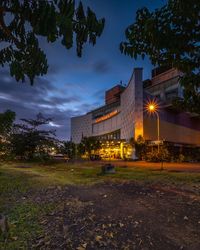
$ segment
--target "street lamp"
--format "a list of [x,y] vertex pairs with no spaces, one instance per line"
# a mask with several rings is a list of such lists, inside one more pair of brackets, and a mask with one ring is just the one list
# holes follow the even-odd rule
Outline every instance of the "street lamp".
[[158,153],[159,151],[160,135],[160,119],[158,111],[158,104],[155,102],[152,102],[148,103],[146,107],[150,114],[151,113],[156,114],[157,118],[157,132],[158,148]]

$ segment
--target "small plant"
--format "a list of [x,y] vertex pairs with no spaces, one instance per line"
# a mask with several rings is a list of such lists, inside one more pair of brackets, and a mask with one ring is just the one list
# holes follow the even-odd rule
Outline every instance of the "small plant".
[[146,158],[144,158],[148,161],[155,162],[159,162],[170,161],[171,157],[169,152],[167,148],[163,146],[163,147],[160,148],[158,152],[158,149],[151,151],[153,152],[149,152],[146,154]]
[[140,135],[139,135],[136,141],[134,138],[131,138],[129,142],[132,147],[135,147],[136,152],[136,156],[137,156],[139,160],[143,160],[145,157],[146,150],[146,146],[144,138]]
[[184,162],[185,160],[185,156],[183,154],[179,154],[178,161],[180,162]]

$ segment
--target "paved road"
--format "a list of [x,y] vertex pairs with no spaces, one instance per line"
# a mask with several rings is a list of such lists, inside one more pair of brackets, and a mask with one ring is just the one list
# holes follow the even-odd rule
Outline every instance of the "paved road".
[[[198,163],[164,163],[163,166],[165,170],[173,171],[190,172],[199,172],[200,174],[200,162]],[[156,163],[140,161],[133,162],[125,161],[110,161],[113,165],[118,166],[138,167],[139,167],[151,169],[160,169],[161,167],[161,163]]]

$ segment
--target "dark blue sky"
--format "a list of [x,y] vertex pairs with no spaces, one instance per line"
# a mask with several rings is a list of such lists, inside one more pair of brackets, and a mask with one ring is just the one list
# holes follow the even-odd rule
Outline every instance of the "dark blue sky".
[[98,18],[105,17],[106,21],[104,32],[97,42],[96,46],[85,45],[82,58],[77,58],[75,48],[67,51],[60,43],[48,44],[43,38],[41,41],[41,46],[47,54],[49,66],[49,74],[41,78],[37,78],[33,87],[26,83],[17,83],[14,79],[10,77],[6,69],[1,69],[0,74],[0,112],[10,108],[17,113],[17,118],[33,117],[36,113],[40,112],[55,119],[51,126],[57,130],[57,136],[61,139],[70,139],[70,117],[82,114],[95,107],[102,105],[104,101],[104,91],[108,89],[121,81],[126,85],[129,80],[134,67],[144,67],[144,79],[148,78],[152,67],[148,59],[143,60],[139,59],[136,61],[120,53],[119,48],[119,43],[125,39],[124,32],[127,26],[134,22],[136,9],[146,6],[152,10],[161,7],[167,1],[163,0],[142,0],[138,1],[130,0],[83,0],[84,7],[90,6],[97,15]]

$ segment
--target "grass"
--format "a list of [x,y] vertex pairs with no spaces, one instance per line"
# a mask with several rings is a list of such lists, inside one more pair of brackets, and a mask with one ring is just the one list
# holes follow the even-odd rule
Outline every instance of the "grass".
[[[47,205],[40,205],[29,202],[21,202],[18,204],[12,205],[11,208],[7,209],[6,212],[7,217],[8,215],[9,221],[9,235],[5,238],[5,234],[0,237],[0,249],[30,249],[30,240],[34,238],[38,237],[43,234],[43,230],[39,224],[39,221],[43,214],[44,214],[48,211],[52,211],[53,207],[51,204]],[[6,238],[8,238],[9,239],[5,241]]]
[[[79,184],[92,184],[103,181],[108,180],[132,180],[146,182],[161,182],[166,184],[170,184],[174,183],[179,184],[189,184],[200,183],[200,173],[170,172],[164,170],[162,171],[146,169],[139,167],[129,167],[125,168],[121,167],[116,167],[116,173],[113,175],[100,175],[101,171],[99,163],[89,162],[83,163],[61,163],[50,165],[41,165],[34,163],[26,163],[22,164],[17,163],[5,164],[0,165],[0,178],[1,182],[0,187],[2,192],[10,192],[14,189],[15,191],[26,192],[30,188],[40,188],[43,186],[56,185]],[[23,186],[22,183],[22,178],[23,180]]]
[[169,185],[196,185],[200,186],[200,173],[188,173],[160,171],[154,171],[137,167],[128,168],[116,167],[116,174],[110,175],[100,175],[101,170],[99,163],[86,163],[78,163],[74,164],[70,163],[62,163],[46,166],[33,163],[6,163],[0,165],[0,212],[6,215],[9,219],[9,236],[1,235],[0,238],[0,249],[26,249],[30,248],[29,243],[32,238],[39,237],[42,233],[42,229],[39,223],[40,220],[43,215],[53,210],[57,204],[53,203],[37,204],[28,199],[23,199],[23,195],[36,193],[40,190],[49,186],[64,185],[90,185],[106,181],[120,181],[125,180],[151,184],[158,183]]

